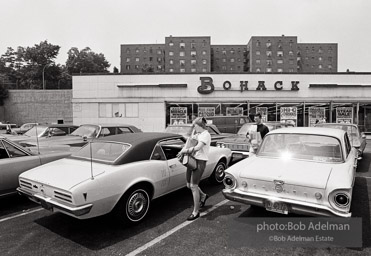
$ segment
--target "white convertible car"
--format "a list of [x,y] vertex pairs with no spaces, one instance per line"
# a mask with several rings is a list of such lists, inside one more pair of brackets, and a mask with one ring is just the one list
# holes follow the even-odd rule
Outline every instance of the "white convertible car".
[[243,160],[232,166],[226,171],[223,194],[227,199],[257,206],[263,207],[267,210],[285,214],[292,212],[306,215],[351,217],[350,208],[357,164],[357,149],[351,146],[347,133],[341,129],[298,127],[274,130],[266,135],[256,155],[252,154],[249,158]]
[[[165,133],[132,133],[110,136],[95,140],[74,153],[68,158],[32,169],[20,175],[18,192],[41,204],[46,209],[63,213],[81,219],[85,219],[106,214],[111,212],[124,222],[133,223],[140,221],[146,216],[151,200],[157,198],[175,190],[185,187],[186,183],[185,175],[186,169],[178,160],[176,156],[185,143],[185,139],[180,135]],[[223,183],[224,172],[228,165],[231,155],[231,150],[210,147],[209,158],[203,178],[208,178],[215,183]]]

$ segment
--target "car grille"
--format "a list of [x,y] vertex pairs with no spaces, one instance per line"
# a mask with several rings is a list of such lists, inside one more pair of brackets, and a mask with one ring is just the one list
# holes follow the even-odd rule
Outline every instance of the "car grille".
[[226,143],[224,144],[226,148],[228,148],[233,151],[247,151],[248,153],[249,149],[249,145],[247,144],[234,144]]
[[57,191],[54,191],[54,197],[61,200],[71,203],[72,203],[72,196],[68,194]]
[[28,188],[26,189],[31,189],[32,191],[32,184],[29,182],[22,180],[19,181],[21,187]]

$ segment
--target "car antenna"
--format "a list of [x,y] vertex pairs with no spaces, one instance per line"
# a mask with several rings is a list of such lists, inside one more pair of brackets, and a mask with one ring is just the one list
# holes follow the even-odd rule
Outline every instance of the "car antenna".
[[39,151],[37,151],[40,156],[39,142],[38,140],[37,125],[35,125],[35,126],[36,139],[37,143],[37,150]]
[[91,169],[91,179],[94,180],[93,172],[93,168],[92,153],[92,144],[91,146],[92,142],[91,140],[89,143],[90,151],[90,155]]

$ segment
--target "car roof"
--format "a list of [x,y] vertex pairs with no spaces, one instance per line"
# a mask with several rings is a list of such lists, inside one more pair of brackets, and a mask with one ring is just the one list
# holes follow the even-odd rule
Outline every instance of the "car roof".
[[78,127],[77,125],[69,124],[43,124],[41,125],[37,125],[37,127],[49,127],[53,128],[64,127]]
[[283,128],[274,130],[268,133],[271,134],[280,134],[284,133],[287,134],[292,133],[301,134],[305,134],[322,135],[343,138],[345,131],[344,131],[340,129],[329,128],[315,127],[291,127],[287,128]]
[[357,127],[357,125],[356,124],[348,123],[318,123],[320,124],[316,124],[316,126],[322,126],[320,127],[325,126],[336,126],[334,125],[339,126],[353,126]]
[[139,161],[145,160],[149,160],[152,153],[153,149],[158,142],[165,139],[179,138],[183,138],[181,135],[168,133],[144,132],[142,133],[130,133],[115,135],[108,136],[97,139],[94,141],[103,141],[116,142],[127,143],[131,145],[131,149],[115,162],[114,165],[122,164]]

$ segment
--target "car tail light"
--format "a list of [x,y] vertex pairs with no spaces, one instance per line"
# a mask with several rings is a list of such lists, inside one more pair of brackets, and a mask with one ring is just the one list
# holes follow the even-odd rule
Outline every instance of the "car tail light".
[[336,190],[330,193],[329,197],[329,201],[332,206],[340,211],[349,211],[351,203],[351,191],[346,189],[342,189],[340,190]]
[[347,194],[343,193],[339,192],[341,193],[336,193],[334,196],[334,201],[337,206],[341,208],[344,208],[349,206],[350,202],[350,198]]
[[223,182],[225,186],[225,188],[231,189],[235,187],[236,185],[236,180],[232,175],[228,174],[227,174],[224,179]]

